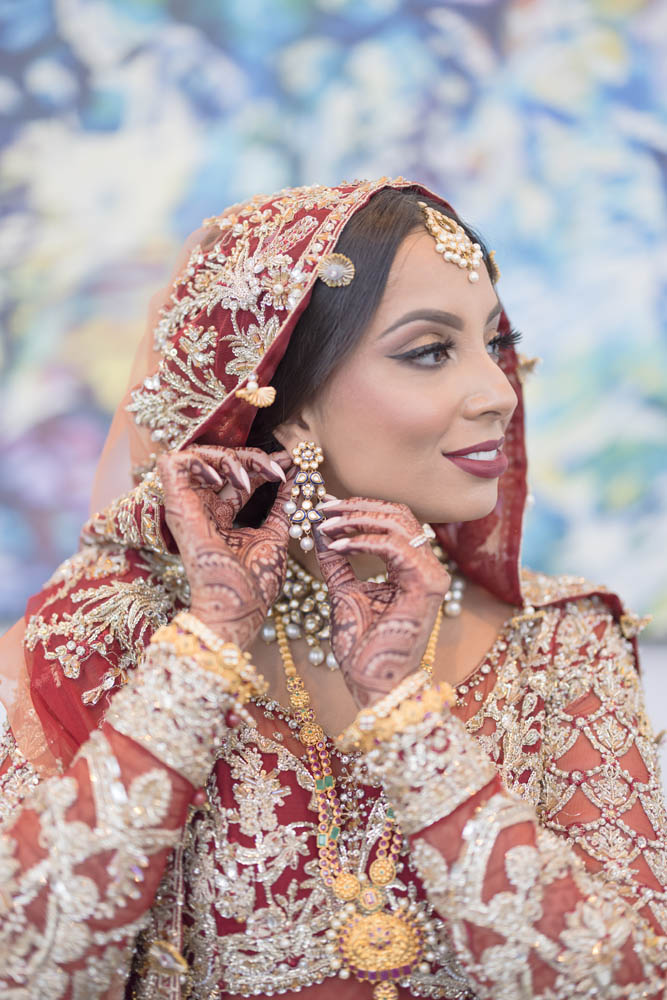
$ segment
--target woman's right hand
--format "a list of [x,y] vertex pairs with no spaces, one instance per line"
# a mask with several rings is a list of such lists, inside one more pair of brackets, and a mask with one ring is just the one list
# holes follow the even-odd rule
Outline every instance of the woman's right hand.
[[[229,448],[202,446],[163,455],[157,462],[164,490],[166,521],[178,546],[191,589],[191,612],[223,639],[235,643],[244,650],[252,643],[269,609],[277,598],[285,578],[288,541],[289,518],[284,509],[297,471],[287,451],[268,454],[257,448]],[[282,480],[276,500],[263,525],[258,528],[233,528],[234,518],[258,486],[267,481]]]

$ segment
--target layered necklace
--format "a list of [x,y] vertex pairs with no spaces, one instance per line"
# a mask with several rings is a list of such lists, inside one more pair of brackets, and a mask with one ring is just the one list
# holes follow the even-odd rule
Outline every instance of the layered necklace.
[[[373,1000],[395,1000],[398,996],[397,983],[416,971],[430,973],[428,919],[423,908],[404,901],[392,907],[387,890],[397,875],[397,861],[403,839],[392,809],[387,807],[385,823],[379,839],[375,857],[366,873],[358,875],[343,868],[338,844],[342,828],[342,811],[324,731],[316,719],[308,692],[296,668],[289,641],[305,635],[310,648],[309,661],[317,665],[323,662],[332,670],[338,666],[331,652],[325,655],[320,642],[330,639],[328,589],[290,558],[284,588],[261,632],[267,642],[277,641],[282,660],[290,704],[298,724],[298,736],[305,749],[314,780],[318,812],[317,839],[320,873],[325,885],[341,904],[327,931],[327,948],[340,978],[355,978],[373,985]],[[440,627],[444,615],[459,615],[465,581],[451,568],[452,584],[438,612],[420,667],[431,677]],[[387,578],[383,575],[371,579],[380,582]]]
[[[284,618],[287,639],[294,640],[304,637],[309,648],[308,661],[317,666],[322,665],[332,670],[338,669],[338,664],[332,650],[323,648],[330,640],[330,608],[327,585],[311,574],[288,554],[286,577],[281,593],[269,613],[261,629],[261,636],[269,644],[276,640],[277,632],[275,622],[278,614]],[[448,617],[460,616],[465,587],[465,579],[452,561],[447,559],[440,545],[431,543],[435,555],[445,566],[451,578],[450,587],[443,599],[444,614]],[[387,582],[387,573],[368,578],[368,582]]]

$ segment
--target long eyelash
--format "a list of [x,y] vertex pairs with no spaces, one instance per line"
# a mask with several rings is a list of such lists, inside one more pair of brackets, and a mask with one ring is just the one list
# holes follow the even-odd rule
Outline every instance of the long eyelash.
[[[398,356],[401,360],[419,358],[429,356],[440,356],[447,360],[450,351],[455,345],[454,340],[450,339],[446,341],[439,341],[417,348]],[[498,334],[489,342],[489,346],[493,346],[496,350],[500,350],[515,346],[521,341],[523,335],[516,327],[507,332]]]
[[505,349],[514,346],[522,340],[523,336],[522,332],[515,328],[513,328],[508,332],[504,333],[500,333],[488,343],[499,349]]
[[449,357],[449,352],[455,345],[454,340],[450,339],[446,341],[440,341],[419,347],[398,356],[401,360],[406,359],[410,359],[423,357],[431,355],[442,355],[445,357]]

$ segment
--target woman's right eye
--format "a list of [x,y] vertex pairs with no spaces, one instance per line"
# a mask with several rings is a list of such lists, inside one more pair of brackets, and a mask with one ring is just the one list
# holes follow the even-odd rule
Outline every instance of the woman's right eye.
[[[414,349],[403,354],[391,356],[398,360],[407,361],[416,364],[420,367],[437,368],[442,366],[449,357],[450,351],[453,346],[453,341],[438,341]],[[430,357],[434,363],[427,361]]]

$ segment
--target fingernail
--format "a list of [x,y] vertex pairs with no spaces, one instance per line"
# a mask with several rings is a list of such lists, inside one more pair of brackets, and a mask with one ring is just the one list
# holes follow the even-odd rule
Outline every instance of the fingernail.
[[219,488],[223,486],[223,481],[215,469],[206,463],[202,463],[205,475],[211,484]]
[[319,529],[326,532],[331,528],[340,524],[345,524],[347,520],[345,517],[337,516],[327,518],[320,523]]
[[322,533],[323,529],[320,527],[313,525],[312,528],[312,532],[316,550],[321,551],[325,550],[329,544],[329,540],[324,537]]
[[272,460],[270,463],[270,466],[275,473],[280,477],[283,483],[286,483],[286,477],[284,472],[280,465],[276,462]]
[[239,476],[243,484],[246,491],[250,493],[251,489],[250,479],[246,470],[241,466],[239,469]]
[[192,471],[200,475],[204,481],[218,489],[224,484],[216,470],[207,463],[197,458],[192,464]]
[[321,510],[327,509],[333,506],[339,502],[336,498],[323,502],[318,505],[318,509]]

